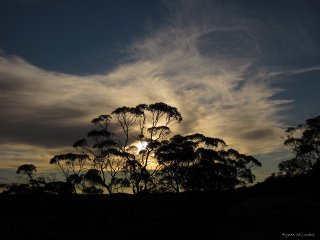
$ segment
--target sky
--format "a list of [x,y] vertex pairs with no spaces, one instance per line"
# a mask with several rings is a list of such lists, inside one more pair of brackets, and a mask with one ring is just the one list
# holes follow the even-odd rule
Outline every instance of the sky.
[[213,1],[195,0],[176,1],[154,0],[117,1],[81,0],[0,0],[0,182],[12,181],[17,166],[26,163],[34,163],[42,173],[50,170],[49,161],[54,155],[68,152],[75,141],[84,137],[91,128],[90,120],[101,114],[107,114],[119,106],[134,106],[141,103],[164,102],[178,108],[184,119],[174,133],[185,134],[197,132],[224,139],[228,145],[244,153],[252,155],[262,162],[262,168],[256,171],[257,179],[261,180],[277,170],[277,163],[292,157],[289,149],[283,146],[284,130],[288,127],[303,123],[306,119],[320,115],[320,30],[320,2],[311,0],[232,1],[228,0]]

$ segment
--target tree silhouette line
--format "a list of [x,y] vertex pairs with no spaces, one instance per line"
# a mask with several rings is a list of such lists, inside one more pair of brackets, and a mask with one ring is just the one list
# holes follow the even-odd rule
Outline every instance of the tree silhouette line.
[[[2,194],[29,194],[36,193],[59,194],[73,194],[80,193],[89,195],[106,193],[111,194],[118,192],[124,189],[130,189],[133,194],[167,192],[218,192],[232,189],[254,183],[255,177],[251,170],[257,167],[261,167],[261,163],[252,156],[243,154],[229,147],[222,139],[209,137],[199,133],[184,135],[173,135],[171,130],[173,126],[182,122],[182,117],[179,111],[174,107],[161,102],[148,105],[142,104],[132,107],[121,107],[114,110],[111,114],[98,116],[91,121],[95,128],[87,134],[87,137],[76,141],[73,146],[76,152],[53,156],[49,164],[57,166],[64,177],[64,181],[53,180],[49,181],[36,175],[37,169],[33,164],[25,164],[18,167],[17,174],[24,177],[25,183],[8,185]],[[292,177],[298,175],[319,172],[320,142],[320,116],[306,121],[306,125],[300,125],[286,130],[286,138],[284,144],[290,147],[295,155],[295,158],[279,163],[279,174],[273,174],[270,178]]]
[[291,159],[280,162],[278,165],[279,173],[272,173],[272,175],[265,180],[266,182],[276,180],[295,178],[300,178],[300,181],[305,181],[306,177],[311,179],[312,184],[319,179],[320,173],[320,116],[316,116],[318,117],[307,119],[304,124],[299,124],[295,127],[290,127],[285,131],[286,135],[284,145],[289,147],[294,155],[295,156]]

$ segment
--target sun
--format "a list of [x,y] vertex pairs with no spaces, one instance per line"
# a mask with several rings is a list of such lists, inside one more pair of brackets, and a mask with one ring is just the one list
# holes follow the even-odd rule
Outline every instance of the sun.
[[140,153],[141,150],[145,150],[147,146],[147,142],[143,141],[141,142],[137,142],[137,144],[135,145]]

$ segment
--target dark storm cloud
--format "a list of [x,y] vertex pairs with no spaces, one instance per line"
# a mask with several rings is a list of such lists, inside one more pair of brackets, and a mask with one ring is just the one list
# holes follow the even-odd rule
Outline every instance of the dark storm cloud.
[[34,122],[30,121],[22,122],[24,121],[18,122],[9,123],[5,121],[1,123],[2,127],[0,134],[0,144],[12,144],[19,143],[52,148],[68,146],[72,146],[75,141],[83,138],[90,129],[91,126],[86,125],[82,125],[60,126],[59,124],[45,123],[34,120]]
[[19,58],[13,57],[0,56],[0,104],[1,114],[0,123],[1,127],[0,132],[0,138],[1,144],[16,143],[52,147],[58,147],[69,145],[75,140],[84,134],[90,124],[90,119],[96,116],[90,110],[95,110],[101,102],[99,100],[99,91],[93,91],[92,84],[85,79],[79,77],[51,72],[47,72],[31,65]]
[[260,129],[258,130],[250,131],[243,134],[242,135],[244,139],[253,140],[270,139],[275,139],[273,138],[277,137],[277,133],[273,132],[272,129]]

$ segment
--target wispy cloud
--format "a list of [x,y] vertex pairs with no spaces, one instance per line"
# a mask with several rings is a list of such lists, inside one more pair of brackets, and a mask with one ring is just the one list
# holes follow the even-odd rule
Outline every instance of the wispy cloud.
[[276,77],[280,76],[293,75],[307,73],[309,72],[320,71],[320,66],[315,66],[313,67],[297,68],[284,70],[272,72],[268,75],[271,77]]
[[184,1],[177,5],[168,5],[173,9],[168,26],[155,30],[148,36],[138,40],[129,48],[133,61],[120,65],[113,71],[98,75],[80,76],[49,71],[34,66],[17,56],[0,55],[0,101],[1,115],[0,124],[1,128],[0,143],[4,152],[1,156],[1,164],[9,166],[16,158],[20,162],[28,160],[22,155],[16,156],[11,155],[12,148],[24,153],[27,145],[31,147],[27,154],[32,162],[30,151],[38,154],[39,163],[43,158],[43,164],[47,164],[49,155],[69,145],[86,134],[90,120],[98,114],[107,113],[119,106],[162,101],[177,107],[182,112],[184,120],[180,127],[176,129],[177,133],[199,132],[209,136],[224,138],[228,144],[244,152],[256,155],[270,153],[282,147],[282,122],[279,113],[288,101],[272,99],[279,90],[270,86],[267,80],[269,72],[265,68],[257,69],[256,63],[261,53],[257,40],[244,19],[227,19],[224,15],[228,11],[227,16],[232,16],[232,10],[215,8],[208,2],[197,4],[193,1]]

